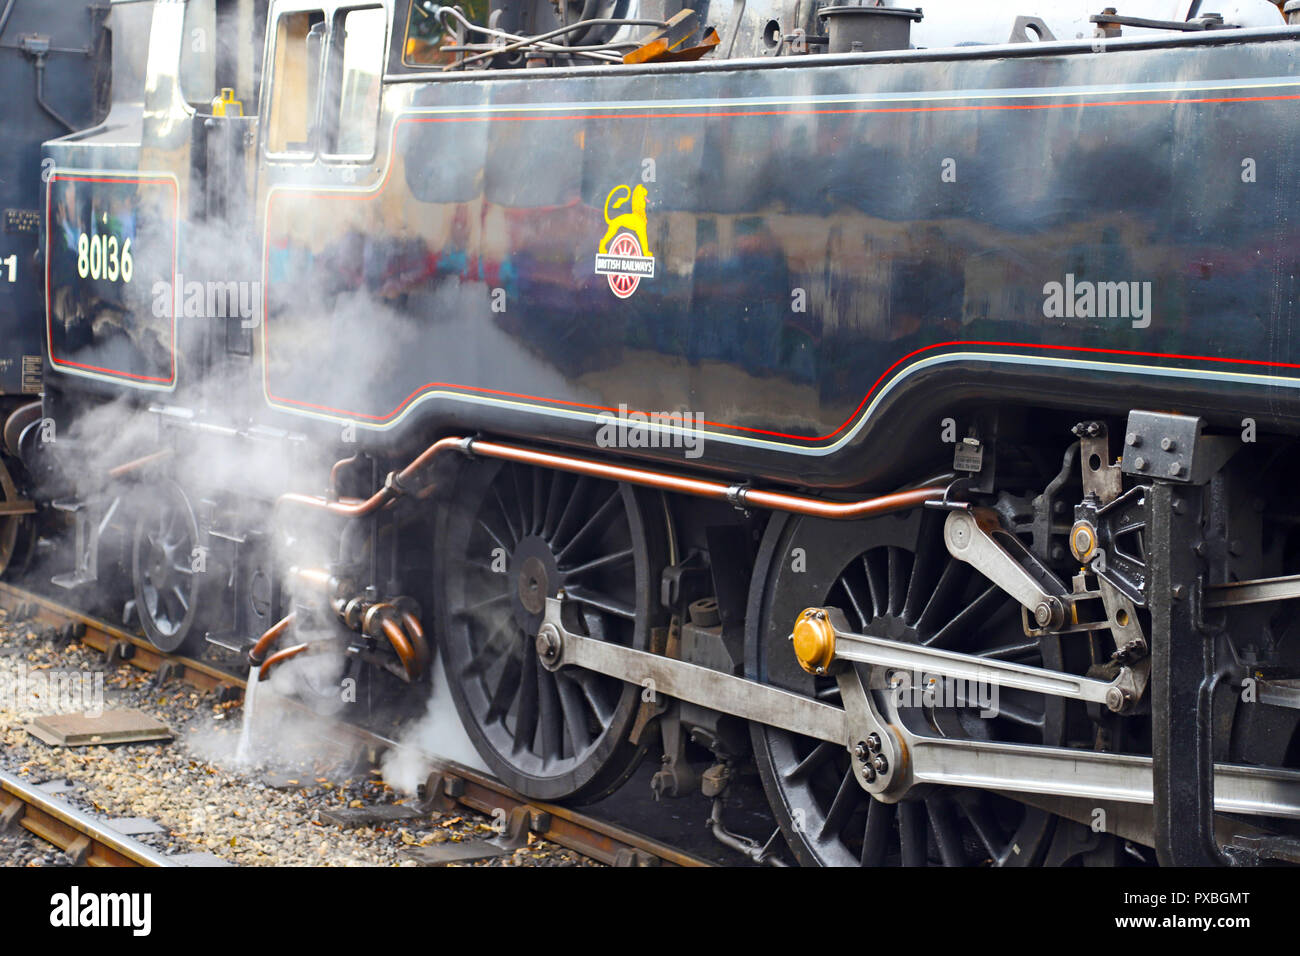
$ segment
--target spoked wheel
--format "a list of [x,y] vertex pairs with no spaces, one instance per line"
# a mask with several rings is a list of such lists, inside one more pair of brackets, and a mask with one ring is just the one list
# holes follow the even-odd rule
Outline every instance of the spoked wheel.
[[184,491],[172,481],[160,485],[146,503],[142,501],[133,539],[132,564],[135,600],[142,627],[151,643],[165,652],[181,650],[191,653],[202,646],[205,631],[198,624],[206,579],[214,576],[211,569],[201,571],[195,567],[195,550],[199,544],[199,533],[194,512]]
[[436,541],[435,588],[440,590],[438,639],[453,697],[469,735],[491,768],[515,790],[539,799],[589,801],[608,794],[629,776],[644,752],[626,739],[639,704],[640,688],[606,676],[570,667],[553,673],[540,666],[534,641],[545,613],[545,600],[564,588],[567,600],[576,604],[588,637],[645,649],[656,613],[655,580],[662,561],[663,519],[656,500],[624,485],[512,464],[476,460],[463,466]]
[[[875,636],[1058,669],[1061,649],[1057,640],[1025,638],[1018,605],[972,568],[949,557],[942,540],[943,513],[920,510],[847,524],[799,517],[773,519],[755,581],[761,613],[749,624],[747,671],[758,679],[836,704],[841,700],[834,678],[809,676],[797,663],[787,636],[799,612],[809,606],[834,606],[844,611],[850,626]],[[893,804],[876,801],[855,781],[846,748],[753,723],[755,757],[768,798],[796,858],[805,865],[869,866],[890,865],[1022,865],[1040,862],[1052,834],[1054,819],[1048,814],[985,791],[941,787]],[[942,682],[931,697],[905,696],[897,717],[917,733],[1027,743],[1060,744],[1065,714],[1061,700],[1000,688],[991,716],[981,717],[981,706],[960,683]],[[877,707],[887,714],[886,691],[876,691]],[[907,675],[918,691],[922,681]]]
[[[30,515],[13,515],[0,518],[0,576],[13,564],[21,569],[24,558],[30,550],[31,539],[34,535],[35,525]],[[0,457],[0,503],[17,500],[21,497],[19,488],[4,460]]]

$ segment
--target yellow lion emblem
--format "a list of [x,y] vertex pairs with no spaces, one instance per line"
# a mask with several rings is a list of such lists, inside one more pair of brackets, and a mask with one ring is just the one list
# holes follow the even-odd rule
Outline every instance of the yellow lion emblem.
[[[640,243],[642,256],[651,257],[646,230],[647,224],[646,208],[647,190],[643,185],[638,184],[634,190],[625,185],[616,186],[608,195],[604,207],[604,216],[607,223],[607,229],[599,245],[599,252],[603,254],[608,253],[608,245],[621,229],[626,229],[635,235]],[[630,197],[631,203],[631,210],[611,217],[611,208],[617,209],[627,203]]]

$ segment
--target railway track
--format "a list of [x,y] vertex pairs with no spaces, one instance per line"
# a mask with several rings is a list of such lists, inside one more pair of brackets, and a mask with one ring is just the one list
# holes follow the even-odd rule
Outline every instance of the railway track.
[[[617,866],[711,866],[710,861],[603,820],[598,820],[565,807],[526,799],[491,776],[435,754],[422,754],[432,769],[420,793],[421,804],[431,810],[447,811],[459,806],[498,817],[505,812],[500,840],[505,846],[522,845],[531,833],[605,864]],[[33,592],[0,581],[0,606],[13,616],[105,654],[110,662],[124,662],[158,676],[161,683],[177,679],[203,692],[216,693],[224,701],[242,700],[247,681],[241,676],[200,661],[159,651],[146,639]],[[99,865],[165,865],[160,863],[132,863],[133,857],[116,846],[119,841],[129,849],[132,842],[109,830],[103,838],[78,827],[105,827],[86,815],[56,801],[22,781],[17,780],[14,789],[0,782],[0,796],[7,796],[5,808],[21,806],[23,826],[66,851],[72,846],[74,860]],[[363,750],[371,763],[377,766],[382,753],[398,745],[393,740],[354,724],[334,723],[327,732],[336,739],[343,737]],[[138,844],[142,858],[166,861],[166,857]],[[22,793],[31,793],[42,805],[26,800]]]
[[8,772],[0,771],[0,832],[18,824],[41,839],[63,850],[73,864],[100,867],[178,867],[178,862],[117,831],[108,824],[50,795],[39,788]]

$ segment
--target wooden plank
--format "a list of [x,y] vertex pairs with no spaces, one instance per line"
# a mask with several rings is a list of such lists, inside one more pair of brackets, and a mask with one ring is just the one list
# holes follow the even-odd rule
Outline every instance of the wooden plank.
[[52,747],[94,746],[152,741],[169,741],[174,738],[167,726],[141,711],[133,710],[105,711],[98,716],[79,713],[45,715],[37,718],[23,729]]

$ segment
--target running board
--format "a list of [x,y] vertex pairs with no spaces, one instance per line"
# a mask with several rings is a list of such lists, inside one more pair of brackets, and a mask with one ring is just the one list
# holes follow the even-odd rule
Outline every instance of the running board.
[[[679,660],[590,638],[567,630],[562,620],[563,598],[548,598],[545,619],[535,642],[540,661],[550,671],[572,665],[639,685],[645,690],[840,745],[851,751],[874,734],[880,734],[880,744],[889,750],[890,738],[897,737],[907,763],[907,786],[873,794],[893,803],[915,784],[934,784],[1149,805],[1153,802],[1153,765],[1150,757],[1048,747],[920,736],[880,716],[865,691],[853,707],[858,717],[853,723],[844,709],[771,686]],[[1226,764],[1215,765],[1215,810],[1222,812],[1300,819],[1300,772]]]

